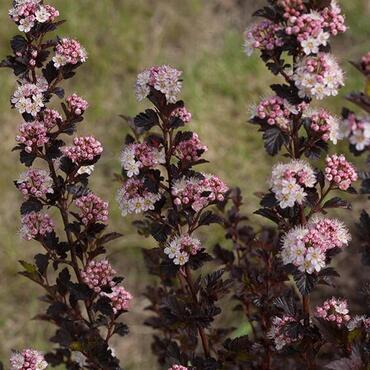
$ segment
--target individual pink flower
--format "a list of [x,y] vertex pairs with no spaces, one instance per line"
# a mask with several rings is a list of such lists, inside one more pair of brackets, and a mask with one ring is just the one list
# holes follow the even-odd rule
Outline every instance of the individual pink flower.
[[130,306],[130,303],[133,297],[132,296],[128,291],[126,291],[124,287],[120,286],[114,286],[111,288],[113,292],[109,293],[102,293],[103,296],[107,296],[111,301],[111,304],[114,314],[116,314],[123,311],[128,311]]
[[55,110],[47,108],[42,113],[42,122],[45,127],[50,130],[51,129],[60,124],[63,120],[61,115]]
[[317,306],[315,310],[315,316],[323,319],[326,321],[332,322],[339,327],[341,327],[349,322],[351,318],[350,317],[347,302],[348,301],[344,299],[340,299],[333,297],[324,302],[321,306]]
[[55,55],[53,58],[54,65],[57,69],[69,64],[71,65],[75,65],[79,63],[84,63],[87,59],[87,53],[85,49],[81,46],[79,42],[73,39],[68,38],[60,39],[55,49]]
[[325,176],[328,181],[337,186],[341,190],[346,190],[350,187],[353,182],[357,181],[358,175],[355,169],[346,159],[343,154],[338,156],[335,154],[331,156],[327,156],[326,161]]
[[13,352],[10,361],[10,366],[11,364],[10,370],[42,370],[47,368],[48,364],[45,360],[43,354],[35,350],[30,349],[26,349],[21,352]]
[[90,162],[94,160],[102,154],[103,148],[101,144],[98,140],[91,136],[87,136],[83,137],[78,137],[74,138],[73,142],[73,146],[63,148],[63,154],[76,164],[80,165],[86,162]]
[[96,195],[91,192],[86,195],[80,197],[76,199],[74,203],[80,210],[79,216],[80,216],[83,223],[86,226],[93,223],[100,222],[106,223],[108,220],[108,203],[104,201]]
[[47,233],[51,233],[54,229],[55,226],[54,223],[48,214],[37,212],[32,212],[25,215],[21,218],[21,228],[20,233],[23,239],[28,240],[36,239],[36,238],[45,236]]
[[76,94],[74,94],[66,98],[67,106],[70,112],[71,112],[77,116],[81,115],[87,110],[88,106],[88,102]]
[[180,118],[183,123],[185,123],[185,124],[190,122],[192,118],[192,114],[184,107],[178,107],[180,108],[176,108],[171,114],[171,117],[176,117]]
[[25,199],[32,197],[41,199],[45,199],[48,194],[53,194],[53,181],[51,177],[49,172],[41,169],[35,169],[31,168],[21,174],[20,178],[16,182],[17,187],[21,192]]
[[175,153],[181,160],[185,160],[190,162],[192,161],[196,161],[200,158],[202,154],[208,150],[208,147],[202,144],[197,134],[193,132],[192,138],[188,140],[180,141],[177,145],[175,149]]
[[122,215],[125,216],[129,214],[145,212],[150,210],[154,210],[155,204],[157,202],[161,199],[161,194],[149,192],[144,185],[144,181],[142,179],[130,178],[125,182],[119,190],[117,194],[117,200],[119,204],[121,211]]
[[164,94],[168,103],[176,103],[177,100],[182,87],[182,83],[180,79],[182,72],[170,66],[166,65],[160,66],[154,66],[150,68],[145,70],[138,75],[136,83],[136,96],[139,102],[146,98],[149,95],[151,87],[152,88]]
[[265,50],[273,50],[284,45],[283,40],[279,36],[279,32],[282,28],[280,25],[276,24],[269,20],[263,20],[253,25],[246,30],[244,34],[244,48],[245,52],[248,56],[252,55],[253,51],[257,49],[264,51]]
[[294,317],[287,315],[282,316],[284,317],[279,317],[275,316],[272,320],[272,324],[266,336],[273,341],[276,349],[278,351],[285,347],[285,346],[290,345],[302,339],[302,335],[297,336],[299,337],[294,338],[290,336],[286,333],[285,328],[289,323],[293,323],[298,321]]
[[91,260],[81,272],[81,276],[84,283],[88,285],[90,289],[94,290],[94,292],[99,293],[101,292],[103,287],[108,286],[112,287],[115,286],[113,279],[116,272],[107,260],[97,261]]

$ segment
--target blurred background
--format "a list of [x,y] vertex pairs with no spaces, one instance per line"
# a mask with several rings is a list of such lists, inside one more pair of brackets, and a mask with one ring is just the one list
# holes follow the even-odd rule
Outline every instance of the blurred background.
[[[130,225],[133,219],[121,217],[114,198],[118,184],[114,182],[114,173],[119,172],[119,154],[127,128],[118,114],[135,115],[147,106],[136,102],[133,90],[136,74],[144,68],[156,64],[170,64],[183,71],[184,84],[182,97],[193,116],[192,127],[209,148],[206,158],[212,162],[202,168],[205,172],[213,172],[220,176],[231,186],[239,185],[244,191],[246,212],[250,214],[256,209],[259,200],[252,193],[267,189],[266,183],[273,160],[265,154],[260,135],[254,126],[247,124],[249,106],[269,92],[272,79],[257,55],[247,58],[243,52],[243,31],[251,21],[251,14],[264,2],[256,0],[56,0],[50,1],[68,22],[59,29],[58,35],[77,38],[86,48],[90,58],[66,87],[67,95],[75,92],[89,101],[90,105],[80,132],[94,134],[105,145],[105,152],[95,171],[93,178],[94,192],[110,201],[111,229],[124,233],[124,238],[112,244],[109,250],[109,258],[120,273],[126,276],[126,286],[134,294],[133,311],[126,316],[132,334],[113,345],[126,369],[156,369],[155,361],[150,354],[151,331],[141,324],[146,315],[144,309],[147,303],[141,294],[148,280],[139,249],[152,246],[153,242],[139,237]],[[0,357],[6,364],[10,350],[30,346],[42,350],[50,348],[47,340],[51,332],[49,324],[31,320],[42,308],[42,303],[36,299],[42,292],[38,287],[17,274],[19,259],[29,260],[39,249],[35,243],[21,241],[18,234],[20,196],[11,182],[25,169],[18,163],[17,154],[11,152],[20,118],[17,112],[10,110],[9,97],[15,88],[15,79],[9,70],[0,70],[1,144],[0,148],[1,188],[0,217]],[[335,39],[333,50],[347,72],[347,84],[339,97],[326,99],[323,105],[339,114],[344,102],[342,98],[349,91],[363,88],[361,77],[346,61],[357,59],[369,50],[369,30],[370,4],[368,0],[341,0],[346,16],[349,32]],[[12,1],[2,0],[0,4],[0,57],[10,52],[8,41],[17,31],[6,15]],[[210,246],[222,236],[219,229],[210,234],[200,235],[205,244]],[[342,212],[341,216],[352,227],[359,213]],[[355,203],[355,211],[364,206],[359,198]],[[260,219],[252,215],[251,220],[258,223]],[[356,161],[364,167],[363,157]],[[346,146],[342,145],[338,150],[346,151]],[[347,268],[346,274],[351,276],[351,268]]]

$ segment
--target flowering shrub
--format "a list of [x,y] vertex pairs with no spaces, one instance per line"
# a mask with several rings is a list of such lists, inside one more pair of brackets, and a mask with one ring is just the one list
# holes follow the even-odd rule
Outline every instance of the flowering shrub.
[[89,104],[75,93],[68,97],[61,104],[63,114],[47,107],[55,95],[63,100],[64,92],[61,83],[75,74],[78,67],[87,60],[86,50],[76,40],[65,38],[50,39],[49,34],[63,22],[55,20],[59,15],[58,11],[41,0],[15,0],[9,15],[24,35],[17,35],[10,42],[14,53],[1,62],[1,66],[11,68],[16,76],[18,85],[11,99],[11,104],[22,116],[24,122],[20,124],[19,133],[16,137],[17,146],[13,149],[20,153],[20,161],[29,168],[14,182],[24,199],[21,208],[21,224],[20,233],[23,239],[37,241],[42,249],[34,258],[34,263],[21,261],[23,268],[22,274],[43,288],[46,294],[41,298],[47,305],[45,312],[38,315],[38,319],[51,322],[58,328],[50,340],[55,346],[54,350],[44,356],[37,351],[28,349],[12,355],[10,361],[11,369],[28,370],[46,369],[48,363],[52,366],[63,364],[69,369],[87,368],[92,369],[120,369],[118,361],[109,346],[111,337],[116,334],[123,336],[127,334],[127,327],[119,318],[128,310],[132,296],[121,284],[122,280],[106,259],[99,260],[99,256],[105,253],[105,245],[121,235],[117,233],[107,233],[108,204],[89,189],[89,178],[103,151],[101,143],[92,136],[75,137],[69,147],[64,140],[67,135],[74,135]]

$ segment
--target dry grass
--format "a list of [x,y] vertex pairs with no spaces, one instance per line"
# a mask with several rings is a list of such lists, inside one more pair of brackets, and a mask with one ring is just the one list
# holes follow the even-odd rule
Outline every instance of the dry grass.
[[[145,272],[139,250],[152,245],[152,241],[139,238],[130,226],[130,220],[121,218],[114,200],[115,185],[111,180],[120,167],[117,158],[126,129],[118,114],[122,113],[134,115],[145,107],[135,102],[132,88],[136,73],[145,66],[160,63],[173,64],[184,71],[184,99],[194,115],[194,127],[209,147],[208,158],[212,163],[204,168],[223,177],[231,185],[239,185],[245,190],[247,211],[252,212],[258,204],[252,192],[266,188],[265,182],[272,160],[266,156],[261,148],[261,140],[254,127],[246,125],[248,105],[267,93],[270,76],[256,57],[247,59],[242,52],[242,30],[249,20],[250,10],[258,5],[255,1],[219,0],[155,0],[78,0],[54,0],[54,4],[68,21],[61,30],[61,35],[70,35],[79,39],[89,51],[90,60],[67,88],[69,92],[75,91],[85,97],[91,104],[82,130],[97,135],[105,145],[106,151],[95,173],[94,184],[97,193],[111,200],[111,228],[125,233],[125,238],[111,247],[110,258],[113,263],[128,279],[126,284],[135,296],[135,311],[127,316],[132,331],[128,338],[114,345],[127,369],[154,369],[153,360],[150,355],[150,331],[142,325],[146,301],[140,295],[145,284]],[[37,250],[37,244],[21,242],[17,234],[19,197],[11,182],[22,170],[15,153],[10,153],[19,120],[18,114],[9,110],[8,98],[14,88],[14,78],[6,71],[1,71],[0,82],[2,89],[0,100],[2,144],[0,150],[1,177],[0,230],[0,358],[7,359],[11,348],[21,348],[28,345],[47,350],[50,329],[48,325],[30,320],[43,306],[36,298],[42,291],[17,274],[17,260],[30,258]],[[351,30],[346,37],[337,41],[335,51],[344,59],[355,58],[364,52],[370,34],[368,24],[370,9],[366,0],[342,0],[348,11]],[[7,18],[6,11],[11,1],[2,1],[0,7],[0,54],[5,56],[8,51],[7,42],[16,31]],[[219,232],[201,236],[210,245],[220,237]],[[328,101],[327,105],[337,110],[342,103],[339,98]],[[347,87],[347,91],[361,83],[356,79]]]

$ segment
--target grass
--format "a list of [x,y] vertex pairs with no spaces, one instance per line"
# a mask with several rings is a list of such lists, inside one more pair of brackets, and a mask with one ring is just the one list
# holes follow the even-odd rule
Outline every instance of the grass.
[[[167,63],[176,66],[184,71],[183,97],[194,116],[193,127],[209,147],[207,158],[212,162],[204,170],[217,173],[232,186],[240,185],[246,195],[246,209],[250,214],[258,205],[253,193],[266,188],[266,180],[273,160],[266,156],[262,148],[260,136],[254,126],[246,125],[248,106],[269,92],[271,77],[257,57],[246,59],[242,49],[242,32],[252,10],[258,6],[258,2],[244,6],[244,11],[237,7],[235,0],[187,0],[183,1],[167,0],[79,0],[54,0],[54,4],[67,21],[58,34],[75,37],[85,45],[89,53],[89,61],[66,87],[68,93],[77,92],[90,102],[87,118],[81,129],[97,136],[105,146],[105,153],[96,170],[93,183],[96,192],[111,202],[111,228],[124,233],[125,237],[110,248],[110,260],[128,278],[126,284],[135,296],[135,311],[127,316],[132,332],[127,339],[113,345],[127,369],[154,368],[153,359],[150,355],[150,330],[142,325],[146,301],[141,296],[146,276],[140,253],[140,248],[152,246],[152,241],[139,238],[130,225],[130,219],[122,219],[114,199],[116,185],[112,181],[114,173],[119,171],[118,154],[127,129],[118,114],[134,115],[145,108],[135,102],[133,87],[136,74],[143,68],[154,64]],[[40,311],[42,304],[36,299],[42,292],[28,281],[17,275],[19,259],[28,259],[39,250],[36,244],[22,242],[17,234],[19,220],[18,211],[19,197],[11,182],[23,169],[18,163],[17,155],[11,152],[20,116],[9,108],[9,97],[15,87],[14,78],[9,71],[2,70],[0,76],[1,93],[0,98],[2,144],[0,150],[1,178],[0,231],[0,358],[8,358],[10,349],[30,346],[46,350],[50,348],[47,339],[50,334],[50,325],[29,320]],[[365,52],[370,33],[368,23],[370,7],[366,0],[343,0],[342,3],[347,12],[350,29],[345,37],[338,38],[334,46],[335,52],[342,60],[355,59]],[[2,1],[0,12],[0,55],[4,56],[9,52],[8,40],[17,31],[7,18],[6,10],[10,2]],[[343,94],[362,85],[360,78],[346,65],[350,78]],[[200,235],[209,246],[220,237],[220,231]],[[344,101],[338,97],[325,102],[328,107],[338,112]]]

